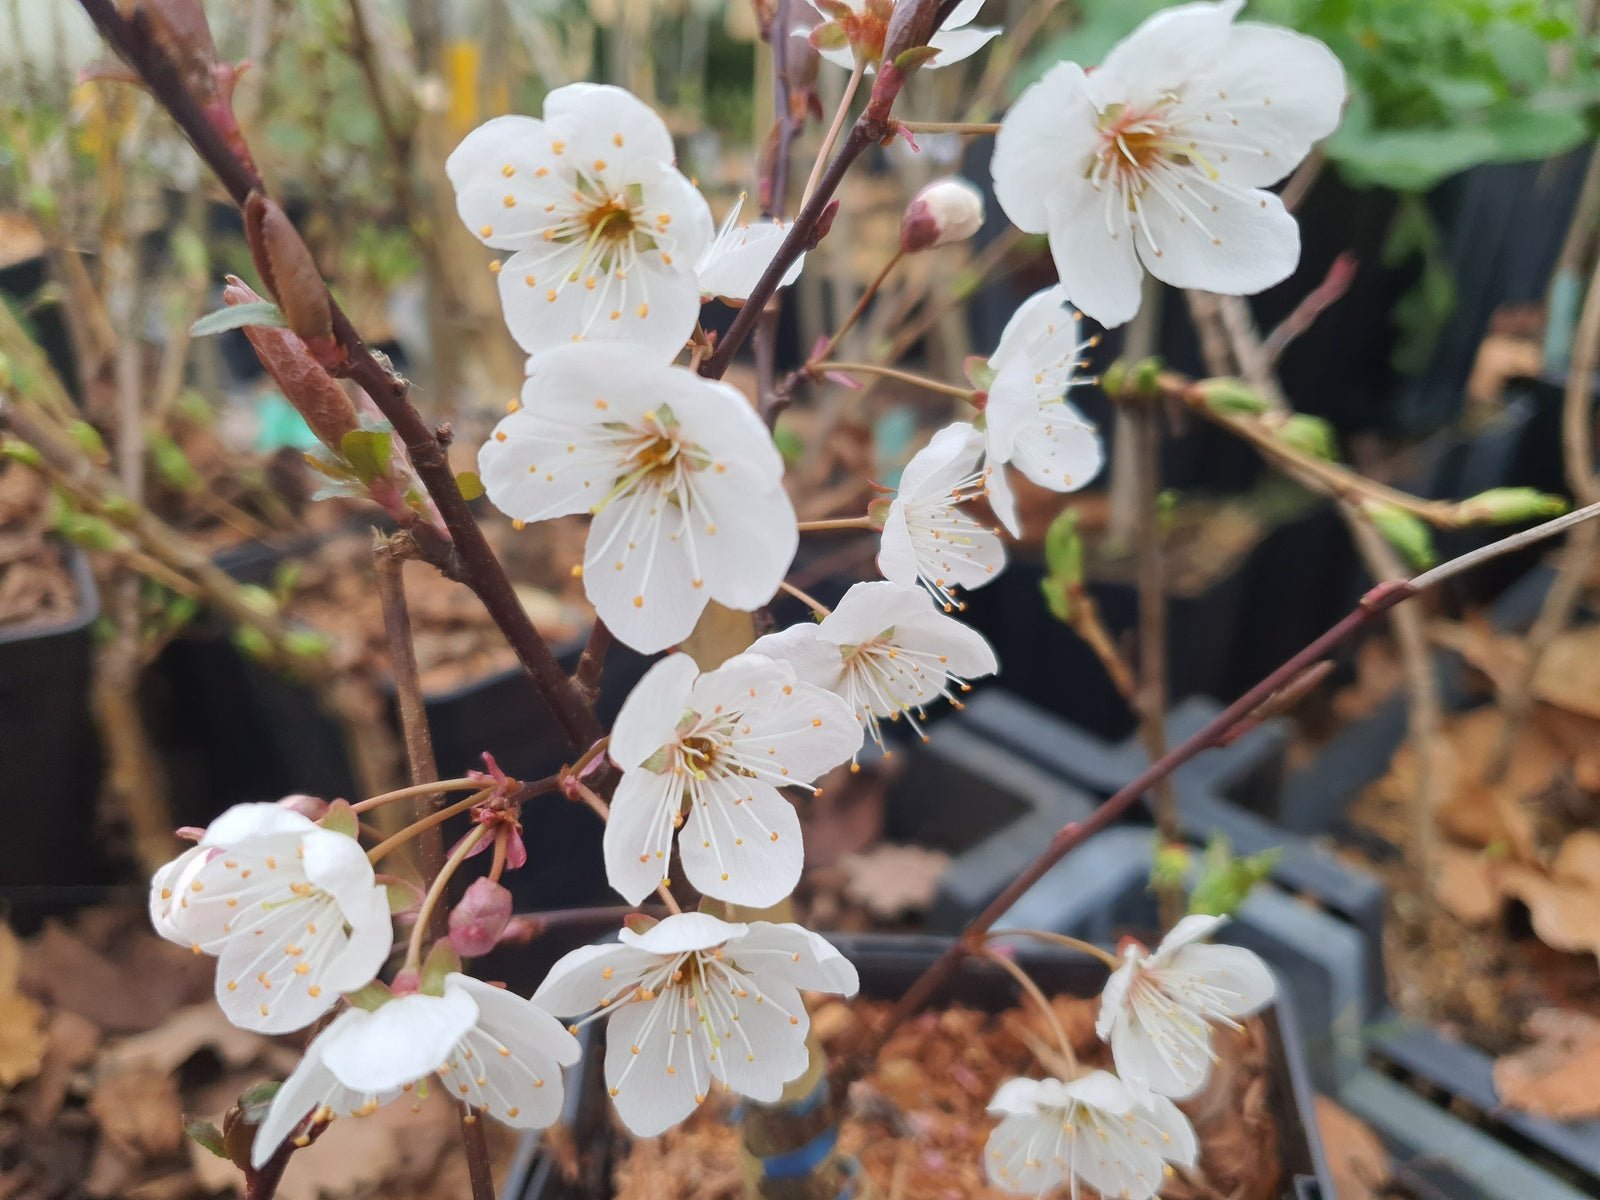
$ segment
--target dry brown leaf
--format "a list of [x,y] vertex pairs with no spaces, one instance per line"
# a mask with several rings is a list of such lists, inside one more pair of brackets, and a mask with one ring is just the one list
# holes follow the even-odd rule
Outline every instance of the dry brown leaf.
[[48,1041],[39,1075],[27,1086],[22,1110],[25,1120],[33,1129],[42,1129],[48,1126],[58,1113],[65,1099],[73,1073],[91,1061],[101,1039],[99,1029],[86,1019],[69,1012],[58,1012],[49,1020]]
[[1576,884],[1558,882],[1538,869],[1515,863],[1503,863],[1496,866],[1496,876],[1504,892],[1518,897],[1528,908],[1535,933],[1547,946],[1562,951],[1600,955],[1600,893]]
[[33,1077],[40,1070],[48,1040],[44,1009],[35,1001],[17,991],[20,973],[20,947],[10,927],[0,923],[0,1089],[8,1090]]
[[907,915],[925,912],[932,905],[939,885],[950,865],[949,854],[922,846],[881,843],[866,852],[845,856],[840,865],[847,873],[845,895],[880,920],[891,921]]
[[107,1035],[144,1032],[160,1024],[174,1008],[197,1002],[212,992],[213,962],[141,930],[133,937],[126,925],[97,930],[87,915],[75,931],[52,922],[25,946],[22,964],[22,983],[51,1009],[73,1011],[98,1025]]
[[[1520,798],[1542,792],[1566,760],[1542,728],[1530,724],[1516,743],[1504,780],[1495,788],[1483,783],[1503,725],[1500,713],[1494,706],[1472,710],[1446,723],[1441,732],[1442,752],[1435,756],[1441,800],[1436,816],[1441,829],[1456,839],[1479,847],[1504,842],[1520,856],[1531,854],[1535,843],[1532,817],[1521,807]],[[1409,742],[1397,751],[1381,786],[1387,795],[1408,800],[1416,794],[1417,752]]]
[[1553,640],[1540,661],[1534,680],[1534,693],[1539,699],[1563,709],[1600,720],[1600,691],[1595,682],[1600,676],[1600,624],[1590,624],[1566,631]]
[[1600,896],[1600,831],[1590,830],[1579,830],[1569,835],[1563,843],[1552,865],[1552,874],[1557,880],[1577,884],[1584,887]]
[[1327,1097],[1318,1094],[1315,1099],[1316,1119],[1324,1149],[1324,1154],[1334,1185],[1334,1196],[1341,1200],[1381,1200],[1387,1194],[1385,1185],[1390,1174],[1390,1158],[1381,1141],[1369,1126]]
[[1478,619],[1460,622],[1438,621],[1429,628],[1429,637],[1437,644],[1456,652],[1469,664],[1484,674],[1497,691],[1503,691],[1515,685],[1526,662],[1526,654],[1521,638],[1507,634],[1498,634],[1484,619]]
[[102,1057],[101,1068],[108,1071],[141,1068],[160,1073],[173,1073],[201,1049],[213,1050],[226,1067],[240,1067],[267,1060],[273,1070],[290,1071],[299,1057],[286,1049],[276,1047],[268,1038],[233,1026],[213,1001],[177,1010],[154,1030],[115,1042]]
[[1594,1085],[1600,1074],[1600,1019],[1579,1012],[1557,1009],[1540,1009],[1530,1017],[1525,1030],[1533,1041],[1528,1047],[1496,1060],[1493,1079],[1501,1101],[1509,1107],[1542,1115],[1558,1120],[1579,1120],[1600,1117],[1600,1089]]
[[168,1073],[141,1067],[112,1072],[97,1080],[89,1102],[89,1110],[98,1120],[103,1137],[129,1153],[142,1158],[157,1158],[177,1153],[183,1136],[182,1110],[175,1077]]
[[1481,853],[1446,844],[1438,848],[1435,895],[1445,909],[1466,923],[1476,925],[1486,923],[1499,914],[1504,899],[1496,883],[1492,865]]

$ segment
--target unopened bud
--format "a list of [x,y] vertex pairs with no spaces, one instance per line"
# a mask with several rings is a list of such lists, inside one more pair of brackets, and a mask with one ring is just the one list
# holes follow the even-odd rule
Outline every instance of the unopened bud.
[[[285,397],[300,413],[318,439],[336,453],[341,452],[345,436],[359,428],[359,419],[352,400],[312,354],[302,339],[292,330],[259,325],[246,325],[243,330],[260,360]],[[263,299],[237,277],[229,276],[223,292],[224,302],[231,306],[259,302]]]
[[449,916],[450,941],[458,953],[466,957],[475,957],[486,953],[496,945],[512,914],[512,895],[505,887],[485,877],[480,877],[471,884]]
[[1505,524],[1536,520],[1559,515],[1565,512],[1569,506],[1564,498],[1524,487],[1504,487],[1487,490],[1459,503],[1459,514],[1465,520],[1476,523]]
[[1208,407],[1215,412],[1226,414],[1258,415],[1267,411],[1270,406],[1266,398],[1258,391],[1239,379],[1222,377],[1200,381],[1196,386]]
[[960,177],[947,177],[929,183],[915,195],[905,211],[900,232],[900,247],[903,252],[911,253],[965,240],[973,236],[983,223],[985,215],[984,199],[980,189]]
[[335,364],[339,349],[332,335],[332,320],[329,294],[310,251],[279,204],[259,192],[252,192],[245,203],[244,223],[247,241],[258,270],[288,320],[289,327],[305,342],[312,353],[324,366]]
[[1417,516],[1401,508],[1375,501],[1365,501],[1362,510],[1378,531],[1412,568],[1421,570],[1433,566],[1437,560],[1429,527]]
[[1331,424],[1324,419],[1307,414],[1293,414],[1274,430],[1274,436],[1280,441],[1309,456],[1326,461],[1336,461],[1338,456],[1335,433]]

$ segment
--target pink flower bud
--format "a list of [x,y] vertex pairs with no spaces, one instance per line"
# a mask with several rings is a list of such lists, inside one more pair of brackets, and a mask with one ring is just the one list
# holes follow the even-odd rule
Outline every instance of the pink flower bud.
[[449,917],[450,942],[464,958],[485,954],[494,947],[510,919],[512,911],[512,895],[506,888],[486,877],[481,877],[473,882]]
[[967,239],[977,232],[984,220],[985,208],[982,194],[974,185],[959,177],[946,177],[930,183],[918,192],[906,209],[901,228],[901,250],[910,253]]

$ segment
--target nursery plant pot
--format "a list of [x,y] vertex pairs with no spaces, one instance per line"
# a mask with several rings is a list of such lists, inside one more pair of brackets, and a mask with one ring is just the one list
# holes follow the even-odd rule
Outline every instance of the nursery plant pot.
[[67,619],[51,623],[0,627],[0,803],[4,808],[4,826],[0,838],[0,907],[26,912],[28,922],[52,908],[70,906],[93,896],[108,876],[84,830],[93,824],[100,779],[99,748],[90,704],[94,650],[93,624],[99,615],[99,597],[86,555],[72,548],[67,559],[77,594],[77,610]]
[[1035,858],[1041,849],[1062,826],[1087,817],[1095,803],[1086,792],[1023,761],[957,721],[944,721],[925,743],[914,743],[894,752],[908,756],[907,767],[888,790],[885,834],[889,841],[912,842],[948,852],[952,858],[926,919],[928,928],[941,932],[957,932]]
[[[1349,866],[1327,850],[1286,830],[1271,819],[1282,783],[1282,758],[1288,735],[1285,721],[1266,721],[1226,746],[1208,751],[1178,769],[1172,778],[1183,837],[1202,846],[1218,835],[1226,837],[1235,852],[1244,856],[1274,849],[1279,855],[1271,880],[1286,893],[1298,895],[1354,926],[1364,941],[1366,1011],[1380,1011],[1386,1003],[1383,958],[1384,889],[1376,879]],[[970,702],[965,716],[977,733],[1060,778],[1078,784],[1103,800],[1144,769],[1149,758],[1136,738],[1114,745],[1099,741],[1002,690],[994,688]],[[1210,721],[1222,707],[1212,700],[1192,699],[1174,708],[1168,716],[1168,741],[1175,745]],[[1148,845],[1140,856],[1139,869],[1148,875]]]
[[[1502,1108],[1493,1085],[1493,1058],[1478,1049],[1445,1036],[1426,1025],[1404,1022],[1381,1009],[1365,1037],[1370,1051],[1380,1061],[1415,1078],[1431,1093],[1454,1099],[1456,1111],[1471,1110],[1489,1134],[1473,1132],[1493,1146],[1492,1136],[1559,1166],[1562,1174],[1581,1178],[1590,1195],[1600,1191],[1600,1121],[1562,1122]],[[1396,696],[1365,718],[1342,729],[1284,790],[1283,821],[1292,828],[1308,833],[1331,833],[1381,856],[1400,857],[1402,848],[1350,829],[1344,815],[1352,799],[1382,775],[1408,734],[1405,699]],[[1490,611],[1490,623],[1499,630],[1526,629],[1536,616],[1555,573],[1538,566],[1502,594]],[[1435,659],[1446,710],[1460,711],[1470,704],[1457,661],[1441,653]],[[1564,1193],[1485,1185],[1496,1157],[1492,1153],[1475,1167],[1478,1191],[1461,1193],[1491,1198]]]
[[[162,658],[159,686],[166,692],[168,757],[183,764],[177,816],[200,826],[234,803],[274,799],[290,793],[353,797],[356,785],[343,731],[304,684],[249,659],[219,627],[202,626],[170,645]],[[516,664],[452,689],[423,694],[437,765],[443,779],[483,767],[482,752],[489,749],[505,772],[522,779],[540,779],[576,757],[526,672]],[[519,911],[615,902],[606,884],[600,842],[603,825],[585,806],[545,796],[524,811],[524,839],[530,855],[529,867],[505,876]],[[229,552],[218,561],[244,582],[268,584],[282,562],[323,542],[316,536],[281,546],[253,544]],[[598,705],[601,721],[608,725],[652,660],[617,644],[608,657]],[[586,632],[551,647],[565,670],[574,670],[587,638]],[[466,828],[463,818],[446,826],[447,840]],[[391,701],[388,721],[397,739],[400,727]]]
[[[602,1033],[568,1080],[567,1113],[573,1119],[573,1141],[586,1152],[590,1177],[575,1184],[563,1178],[551,1157],[536,1151],[539,1135],[529,1135],[518,1158],[531,1164],[502,1195],[505,1200],[597,1200],[610,1195],[610,1171],[626,1144],[616,1133],[604,1101]],[[1319,1195],[1306,1187],[1320,1187],[1322,1196],[1333,1197],[1316,1128],[1307,1074],[1301,1057],[1293,1012],[1281,999],[1262,1013],[1272,1047],[1269,1071],[1284,1171],[1280,1195],[1285,1200]],[[944,938],[876,934],[833,935],[829,938],[855,966],[860,978],[860,996],[871,999],[899,998],[949,944]],[[1018,953],[1018,960],[1048,994],[1096,995],[1105,984],[1105,967],[1080,955],[1047,949]],[[930,1008],[953,1003],[997,1012],[1016,1003],[1016,984],[994,965],[968,958],[951,981],[931,999]]]

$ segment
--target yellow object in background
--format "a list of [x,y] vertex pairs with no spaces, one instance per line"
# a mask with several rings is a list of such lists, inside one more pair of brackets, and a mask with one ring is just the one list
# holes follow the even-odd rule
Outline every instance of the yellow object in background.
[[509,110],[510,100],[508,88],[503,81],[494,81],[486,95],[482,92],[483,60],[482,49],[475,40],[457,39],[446,42],[443,55],[443,69],[449,98],[448,121],[450,132],[458,138],[475,128],[485,117],[503,114]]

